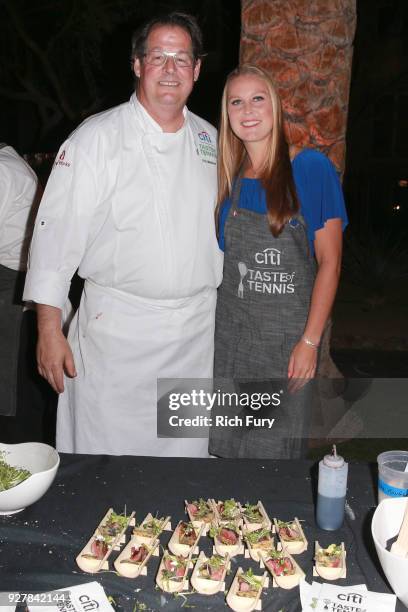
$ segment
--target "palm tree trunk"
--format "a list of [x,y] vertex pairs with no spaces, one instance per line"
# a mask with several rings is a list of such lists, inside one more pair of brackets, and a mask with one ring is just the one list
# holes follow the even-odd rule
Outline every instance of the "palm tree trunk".
[[344,172],[345,142],[352,55],[352,46],[356,25],[356,0],[242,0],[242,27],[240,61],[253,63],[263,68],[273,76],[282,99],[289,142],[299,148],[309,147],[317,148],[329,156],[339,171]]

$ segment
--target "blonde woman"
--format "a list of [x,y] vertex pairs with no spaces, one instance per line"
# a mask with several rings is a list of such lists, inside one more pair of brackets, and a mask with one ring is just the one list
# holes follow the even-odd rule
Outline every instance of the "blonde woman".
[[[273,82],[263,70],[251,65],[242,65],[229,75],[223,92],[219,142],[219,200],[217,212],[220,249],[224,250],[224,280],[219,290],[216,321],[215,376],[258,382],[253,389],[264,389],[259,382],[274,378],[289,381],[290,391],[299,390],[305,381],[315,376],[321,338],[334,301],[339,279],[342,247],[342,232],[348,221],[340,184],[334,167],[324,155],[314,150],[290,151],[284,135],[281,102]],[[223,456],[293,456],[293,444],[272,442],[270,434],[260,449],[254,426],[251,430],[250,442],[230,445],[223,440],[221,444],[210,443],[211,452]]]

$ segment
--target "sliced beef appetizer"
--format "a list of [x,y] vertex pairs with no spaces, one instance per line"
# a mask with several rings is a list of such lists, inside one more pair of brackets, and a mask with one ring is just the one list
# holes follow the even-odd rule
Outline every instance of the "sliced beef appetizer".
[[170,516],[164,517],[154,517],[149,513],[142,522],[142,523],[136,526],[133,531],[134,535],[141,537],[145,539],[155,539],[161,534],[163,530],[169,527]]
[[195,500],[191,502],[186,504],[186,508],[189,514],[191,520],[198,521],[203,521],[207,523],[211,522],[214,517],[214,513],[209,502],[201,498],[199,500]]
[[199,577],[202,578],[215,581],[219,581],[222,580],[224,572],[226,562],[225,558],[219,555],[214,555],[205,562],[201,564],[199,571]]
[[129,516],[115,513],[112,508],[110,508],[96,529],[93,535],[76,559],[77,564],[84,572],[95,573],[102,569],[109,569],[107,560],[114,548],[119,548],[124,541],[124,533],[129,524],[133,523],[134,512]]
[[218,527],[213,533],[215,538],[222,544],[228,546],[235,546],[238,542],[240,537],[237,529],[234,525],[226,524],[228,525]]
[[346,577],[346,555],[343,542],[342,545],[332,544],[326,548],[322,548],[317,541],[315,547],[315,572],[323,578],[327,580],[335,580]]
[[277,576],[284,576],[291,575],[295,574],[296,570],[294,564],[289,557],[282,552],[274,550],[270,550],[267,555],[264,562],[266,567],[271,570],[271,572]]
[[221,521],[229,521],[239,519],[241,516],[241,511],[239,505],[235,500],[236,499],[231,498],[223,501],[219,501],[217,505],[217,510],[219,517]]
[[249,612],[255,609],[261,609],[260,599],[263,588],[268,586],[268,579],[265,572],[262,576],[254,575],[252,568],[244,572],[240,567],[235,576],[226,598],[227,603],[231,609],[237,612]]
[[325,567],[329,567],[336,568],[340,567],[342,562],[342,549],[341,545],[332,544],[326,548],[320,548],[317,553],[315,558],[316,562]]
[[308,544],[299,520],[295,517],[293,521],[286,522],[274,519],[275,529],[278,535],[282,545],[291,554],[299,554],[303,552],[307,549]]
[[296,524],[293,522],[288,522],[278,521],[279,529],[278,533],[281,540],[288,542],[299,541],[303,539],[297,528]]
[[257,504],[254,505],[247,502],[243,508],[242,514],[246,518],[249,523],[263,523],[264,517],[261,512]]
[[128,560],[123,560],[122,563],[127,562],[135,563],[136,564],[140,564],[145,560],[149,553],[149,551],[148,547],[144,544],[143,544],[138,547],[136,546],[132,546],[131,550],[131,554]]
[[193,524],[185,522],[181,522],[179,525],[179,543],[189,546],[193,546],[197,538],[197,534],[195,530]]
[[269,529],[262,528],[246,533],[244,537],[251,547],[266,550],[270,549],[273,545],[273,537],[272,533]]
[[93,556],[97,559],[102,560],[108,552],[109,547],[103,536],[95,536],[91,544],[91,556]]

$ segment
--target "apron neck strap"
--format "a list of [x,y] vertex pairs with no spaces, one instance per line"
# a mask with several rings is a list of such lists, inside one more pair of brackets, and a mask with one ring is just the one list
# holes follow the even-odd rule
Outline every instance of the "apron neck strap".
[[239,203],[241,188],[242,180],[244,172],[244,165],[243,163],[239,169],[238,173],[233,182],[232,188],[231,199],[231,211],[237,215],[237,208],[239,207]]

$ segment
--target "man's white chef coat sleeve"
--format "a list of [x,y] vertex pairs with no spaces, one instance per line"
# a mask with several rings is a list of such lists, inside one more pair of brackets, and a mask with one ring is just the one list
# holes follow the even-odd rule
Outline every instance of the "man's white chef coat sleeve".
[[67,299],[71,280],[85,253],[91,221],[97,204],[97,184],[95,172],[86,153],[75,143],[68,140],[62,146],[58,154],[44,193],[37,216],[30,251],[23,300],[54,306],[62,309]]
[[9,206],[10,206],[10,188],[12,184],[12,178],[8,169],[4,163],[0,167],[0,228],[4,226],[5,221]]

